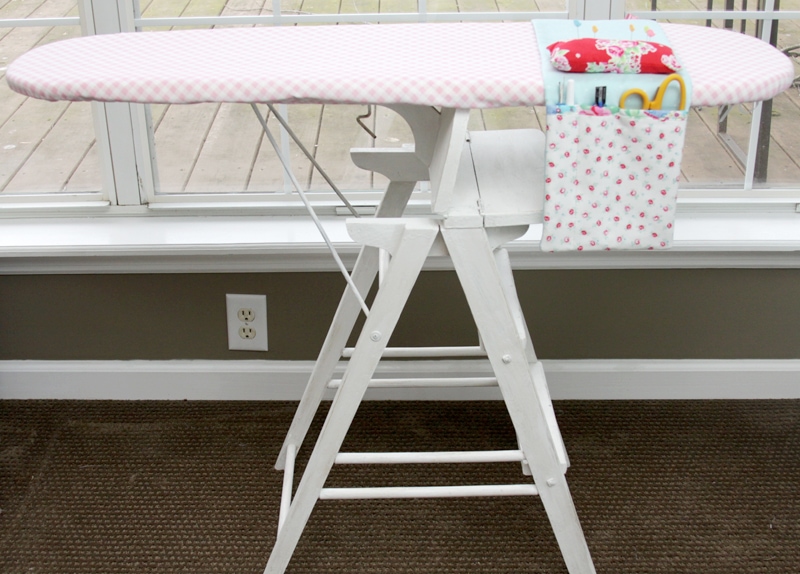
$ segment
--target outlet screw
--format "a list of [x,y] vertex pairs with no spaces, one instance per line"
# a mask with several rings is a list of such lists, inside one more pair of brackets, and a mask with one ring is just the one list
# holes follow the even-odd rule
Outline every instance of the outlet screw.
[[370,339],[374,342],[378,342],[380,341],[382,336],[380,332],[379,331],[375,331],[370,334]]

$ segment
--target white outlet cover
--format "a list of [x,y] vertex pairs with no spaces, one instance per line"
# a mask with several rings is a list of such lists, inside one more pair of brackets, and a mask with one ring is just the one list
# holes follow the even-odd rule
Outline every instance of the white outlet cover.
[[[262,351],[268,351],[267,322],[267,304],[266,295],[226,294],[228,345],[229,350]],[[244,308],[252,309],[254,316],[253,321],[246,322],[239,319],[239,310]],[[239,331],[244,325],[255,330],[256,336],[250,339],[241,338]]]

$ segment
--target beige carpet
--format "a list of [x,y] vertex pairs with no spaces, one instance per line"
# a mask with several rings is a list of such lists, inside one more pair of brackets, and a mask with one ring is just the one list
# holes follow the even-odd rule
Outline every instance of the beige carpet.
[[[287,403],[91,402],[3,401],[0,412],[0,573],[261,573],[274,539],[282,474],[271,468],[295,405]],[[800,571],[800,401],[559,402],[556,408],[572,462],[568,477],[598,573],[637,573],[796,573]],[[319,502],[289,568],[289,573],[426,573],[430,572],[561,573],[566,571],[540,503],[535,497],[449,500]],[[514,448],[514,436],[501,403],[371,403],[363,404],[345,447],[365,450]],[[329,485],[444,484],[453,478],[469,483],[516,481],[520,477],[518,464],[436,467],[407,466],[336,469]]]

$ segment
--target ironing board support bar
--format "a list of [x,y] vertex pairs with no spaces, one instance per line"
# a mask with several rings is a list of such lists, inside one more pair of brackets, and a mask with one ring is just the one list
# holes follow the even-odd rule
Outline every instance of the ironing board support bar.
[[307,211],[321,235],[346,281],[356,297],[365,315],[369,315],[369,309],[361,293],[355,284],[335,248],[329,238],[317,215],[295,175],[291,171],[288,161],[280,149],[276,140],[270,131],[264,118],[256,104],[250,104],[275,152],[301,199]]
[[361,217],[355,208],[344,195],[335,184],[315,158],[302,143],[299,138],[291,128],[286,120],[277,110],[273,104],[268,103],[267,106],[270,111],[309,160],[325,180],[354,217]]
[[335,464],[418,464],[441,463],[445,464],[464,463],[485,463],[518,462],[524,461],[524,455],[521,450],[492,450],[488,451],[457,451],[435,452],[387,452],[383,453],[365,452],[353,452],[349,453],[341,452],[335,457]]
[[[384,352],[382,358],[432,358],[455,357],[486,357],[486,350],[481,346],[463,346],[459,347],[455,346],[451,347],[439,346],[441,347],[388,347]],[[354,350],[354,347],[346,347],[342,355],[343,358],[350,358]]]
[[[497,387],[497,379],[494,377],[433,377],[429,378],[421,377],[416,378],[384,378],[370,379],[369,388],[429,388],[433,387],[446,388],[472,388]],[[333,379],[328,383],[327,388],[332,389],[338,389],[341,385],[342,379]]]
[[534,496],[540,494],[535,484],[506,484],[504,485],[476,485],[454,486],[402,487],[374,487],[352,488],[323,488],[320,493],[319,500],[374,499],[421,498],[483,497],[488,496]]

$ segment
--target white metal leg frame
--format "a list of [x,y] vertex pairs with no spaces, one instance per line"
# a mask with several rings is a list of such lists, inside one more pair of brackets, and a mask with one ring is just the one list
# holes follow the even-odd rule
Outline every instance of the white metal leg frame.
[[[410,123],[416,142],[414,150],[354,150],[355,164],[386,174],[391,182],[376,218],[348,220],[349,235],[363,247],[351,274],[352,288],[346,289],[275,466],[285,472],[277,539],[264,574],[283,574],[318,499],[406,498],[537,495],[541,498],[570,574],[592,574],[594,568],[565,478],[568,461],[552,409],[542,364],[537,360],[517,297],[507,253],[501,245],[520,235],[541,209],[541,198],[531,188],[541,189],[540,173],[530,167],[542,153],[543,137],[537,132],[522,130],[500,135],[476,134],[465,145],[467,114],[462,111],[401,107],[395,109]],[[468,386],[498,384],[516,432],[519,450],[407,453],[344,453],[338,452],[368,386]],[[386,348],[393,331],[427,257],[450,256],[479,331],[481,346],[462,348]],[[333,464],[484,463],[518,461],[531,477],[516,484],[431,487],[421,486],[382,488],[325,488],[325,483]],[[374,380],[373,375],[382,357],[399,356],[435,357],[485,355],[492,365],[495,377],[466,379]],[[335,397],[296,491],[292,495],[294,461],[327,388],[336,388]],[[432,182],[434,218],[400,218],[415,181],[428,179]],[[385,264],[379,288],[354,349],[344,349],[362,307],[359,301],[374,281],[383,260]],[[341,358],[349,358],[343,378],[334,382],[333,373]]]

